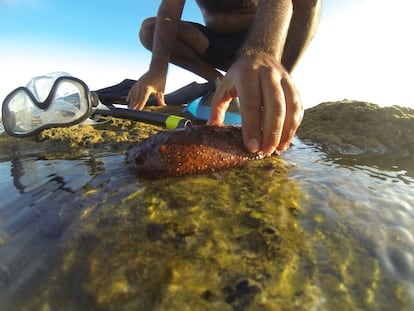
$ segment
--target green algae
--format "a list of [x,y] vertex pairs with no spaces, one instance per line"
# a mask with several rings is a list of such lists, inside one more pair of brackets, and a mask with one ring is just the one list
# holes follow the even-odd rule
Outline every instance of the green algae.
[[[99,183],[85,188],[73,199],[77,204],[65,204],[59,212],[61,220],[68,225],[62,238],[59,255],[42,275],[33,280],[32,291],[25,294],[21,310],[50,310],[63,309],[86,310],[239,310],[315,310],[350,309],[355,310],[402,309],[407,303],[403,285],[387,276],[375,254],[374,246],[362,238],[358,230],[343,210],[349,203],[331,193],[326,201],[318,203],[317,196],[307,197],[295,181],[289,178],[289,168],[280,157],[273,157],[263,161],[251,162],[244,168],[206,175],[148,181],[142,181],[134,191],[124,185],[103,187]],[[333,220],[319,205],[330,205],[337,215]]]
[[376,154],[390,154],[402,157],[414,156],[414,110],[398,106],[384,107],[365,102],[353,101],[343,101],[341,102],[327,102],[306,110],[303,122],[297,133],[302,140],[309,141],[313,143],[321,144],[327,151],[338,151],[342,153],[358,154],[368,152]]
[[[374,246],[364,240],[350,218],[342,211],[350,204],[325,188],[328,197],[311,196],[288,176],[290,168],[279,156],[248,164],[246,167],[213,174],[150,181],[137,179],[132,186],[115,182],[105,187],[106,182],[89,184],[63,202],[57,216],[66,227],[59,243],[59,250],[45,268],[25,285],[24,290],[18,292],[14,304],[23,310],[238,310],[353,310],[404,309],[407,303],[403,285],[386,275],[375,253]],[[47,159],[57,158],[72,159],[80,155],[108,150],[119,152],[160,129],[120,119],[111,119],[111,122],[97,127],[81,126],[43,131],[35,140],[7,138],[0,135],[1,156],[12,157],[7,147],[24,154],[40,153]],[[319,207],[326,204],[337,213],[336,218]],[[354,146],[344,138],[339,138],[341,149],[344,141]],[[304,120],[305,131],[308,125]]]
[[[365,102],[343,100],[339,102],[326,102],[306,110],[304,119],[297,133],[302,140],[323,146],[324,150],[344,154],[355,154],[372,153],[376,155],[392,155],[396,157],[409,157],[414,155],[414,109],[397,106],[383,107]],[[18,139],[10,137],[4,133],[0,137],[0,149],[1,159],[6,160],[22,152],[26,154],[37,154],[49,150],[53,153],[61,151],[60,156],[64,157],[65,151],[70,158],[73,154],[80,155],[83,148],[92,148],[96,150],[102,150],[122,151],[129,148],[133,143],[142,140],[162,128],[124,119],[111,118],[109,122],[94,126],[88,125],[78,125],[70,127],[47,129],[38,134],[35,139],[31,138]],[[182,115],[191,119],[190,115],[180,113],[181,107],[152,107],[148,110]]]
[[330,215],[324,213],[315,197],[304,197],[304,190],[288,177],[289,169],[281,158],[275,157],[258,162],[251,162],[244,168],[213,174],[141,182],[135,191],[128,192],[117,187],[101,190],[100,185],[84,188],[75,201],[82,208],[78,209],[69,203],[60,210],[61,219],[69,219],[60,254],[37,281],[22,305],[22,310],[53,310],[63,308],[87,310],[173,310],[307,310],[357,309],[370,310],[399,308],[407,304],[402,284],[389,278],[383,271],[371,245],[361,238],[352,222],[342,211],[349,203],[332,195],[328,203],[338,214],[337,219],[329,219]]
[[[123,152],[132,145],[162,129],[161,127],[129,120],[116,118],[103,118],[96,125],[84,124],[80,124],[68,127],[57,127],[44,130],[34,136],[23,138],[18,138],[12,137],[4,133],[0,135],[0,161],[8,160],[18,156],[36,155],[47,158],[54,158],[71,159],[84,155],[86,150],[93,153],[104,151],[108,151]],[[180,107],[168,107],[160,109],[156,107],[148,108],[149,111],[160,111],[164,113],[179,113]]]
[[[165,179],[149,183],[122,199],[122,204],[96,207],[83,212],[71,226],[75,235],[65,246],[60,265],[51,273],[55,276],[53,280],[48,280],[35,296],[40,306],[47,301],[52,309],[68,304],[73,297],[66,297],[67,301],[54,301],[51,297],[58,297],[71,288],[81,288],[83,293],[77,293],[76,301],[83,302],[78,308],[114,310],[127,310],[139,305],[144,309],[172,310],[201,309],[233,310],[271,310],[277,307],[277,300],[283,301],[287,309],[313,303],[312,285],[307,282],[307,275],[300,263],[300,253],[303,237],[297,218],[299,213],[299,189],[287,177],[287,171],[280,158],[274,158],[257,165],[250,165],[243,170],[234,170],[221,174],[215,174],[196,177]],[[77,277],[65,290],[62,280],[67,280],[76,272]],[[255,183],[248,176],[259,170],[261,176]],[[31,300],[30,309],[35,304]]]

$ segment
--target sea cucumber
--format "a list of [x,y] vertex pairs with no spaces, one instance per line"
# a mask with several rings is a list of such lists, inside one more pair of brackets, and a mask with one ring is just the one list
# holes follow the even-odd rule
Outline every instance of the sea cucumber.
[[130,167],[139,174],[149,177],[158,177],[177,176],[209,172],[213,172],[229,168],[242,166],[246,161],[254,159],[261,159],[265,157],[263,153],[249,153],[243,145],[241,128],[234,126],[210,126],[205,125],[179,129],[171,131],[161,131],[138,144],[128,152],[127,161]]

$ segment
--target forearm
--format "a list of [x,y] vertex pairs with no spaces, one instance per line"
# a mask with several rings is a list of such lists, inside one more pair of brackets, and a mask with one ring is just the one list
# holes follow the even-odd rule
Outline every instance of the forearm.
[[318,25],[321,9],[322,0],[293,0],[293,15],[286,42],[282,59],[282,63],[288,72],[291,72],[294,68],[300,57],[303,53],[314,36]]
[[185,0],[163,0],[158,10],[155,28],[152,51],[152,57],[150,66],[150,70],[161,72],[166,74],[170,57],[170,53],[176,40],[178,31],[178,27],[185,2]]
[[240,51],[240,54],[248,56],[264,53],[273,55],[279,61],[281,61],[290,23],[292,18],[293,9],[292,0],[260,0],[258,6],[254,22],[250,30],[246,41]]

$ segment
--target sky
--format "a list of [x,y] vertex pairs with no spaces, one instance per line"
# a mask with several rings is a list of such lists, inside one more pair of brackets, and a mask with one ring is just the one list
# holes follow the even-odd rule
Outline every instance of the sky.
[[[147,71],[151,54],[142,47],[138,39],[139,26],[145,18],[156,14],[160,1],[132,0],[117,1],[43,0],[0,0],[0,101],[15,88],[25,85],[33,77],[63,70],[86,82],[92,90],[116,84],[126,78],[137,79]],[[315,38],[292,75],[306,108],[325,102],[346,99],[368,101],[383,106],[398,105],[414,108],[414,59],[414,47],[412,39],[414,0],[325,0],[318,32]],[[174,66],[169,67],[166,92],[172,91],[193,81],[204,82],[201,78]],[[183,20],[202,22],[202,17],[194,1],[188,0],[183,13]]]

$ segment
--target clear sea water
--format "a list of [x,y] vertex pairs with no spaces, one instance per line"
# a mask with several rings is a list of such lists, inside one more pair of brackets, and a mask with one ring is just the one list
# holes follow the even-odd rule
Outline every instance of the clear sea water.
[[86,150],[81,158],[71,159],[24,153],[0,163],[0,304],[3,310],[295,310],[414,310],[414,161],[403,161],[375,156],[355,156],[325,153],[315,146],[309,146],[296,139],[292,148],[282,156],[282,164],[288,171],[279,173],[274,163],[214,174],[152,181],[142,178],[125,168],[123,154],[110,152],[96,153]]

